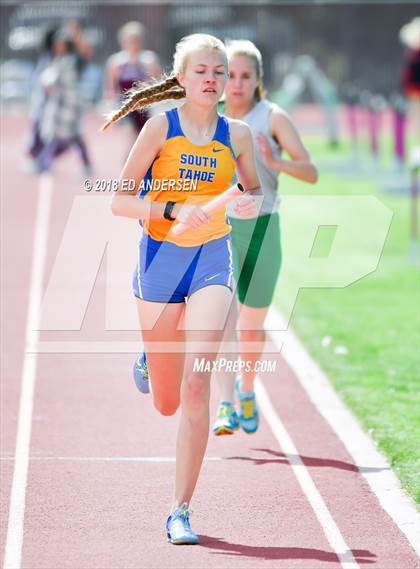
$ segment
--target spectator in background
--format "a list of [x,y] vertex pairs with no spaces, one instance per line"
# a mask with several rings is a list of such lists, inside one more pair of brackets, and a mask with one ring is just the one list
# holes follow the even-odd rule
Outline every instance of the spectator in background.
[[86,147],[80,132],[80,121],[83,107],[79,91],[79,78],[83,59],[74,48],[72,38],[66,28],[61,28],[54,34],[52,44],[52,56],[50,62],[40,74],[40,83],[42,87],[45,99],[39,123],[39,134],[43,145],[37,157],[38,172],[48,171],[52,164],[53,160],[73,145],[78,149],[83,165],[85,175],[91,175],[91,166]]
[[57,28],[51,28],[46,31],[42,42],[40,54],[33,74],[32,89],[30,104],[30,131],[26,151],[28,155],[28,160],[24,167],[25,171],[29,173],[37,170],[36,164],[36,160],[43,146],[40,134],[40,123],[46,99],[46,94],[40,80],[40,76],[50,63],[53,56],[52,48],[54,35],[57,32]]
[[[161,69],[158,57],[153,51],[143,49],[145,29],[141,22],[132,21],[123,25],[118,32],[118,39],[122,50],[110,56],[107,63],[105,81],[105,98],[115,104],[121,105],[122,96],[137,83],[146,82],[161,75]],[[149,117],[146,110],[135,110],[125,120],[130,125],[133,139],[129,141],[131,145]]]
[[[80,25],[76,20],[68,20],[61,29],[56,27],[46,31],[42,46],[42,50],[35,69],[31,101],[30,118],[31,122],[29,140],[27,148],[28,160],[24,167],[25,171],[31,173],[48,170],[51,166],[52,160],[72,145],[76,146],[80,153],[84,165],[85,173],[90,172],[90,162],[87,155],[86,146],[80,134],[78,124],[74,124],[73,116],[79,122],[82,109],[82,105],[78,91],[79,85],[79,79],[87,61],[91,59],[93,53],[92,48],[85,38]],[[72,131],[72,135],[68,136],[60,129],[59,124],[63,119],[63,115],[68,115],[67,120],[72,126],[67,128],[67,132]],[[74,112],[68,112],[70,106],[74,106]]]
[[402,27],[399,34],[400,40],[407,48],[402,71],[401,83],[403,92],[409,101],[408,118],[408,130],[413,134],[417,134],[417,144],[420,125],[420,17],[416,17],[409,23]]

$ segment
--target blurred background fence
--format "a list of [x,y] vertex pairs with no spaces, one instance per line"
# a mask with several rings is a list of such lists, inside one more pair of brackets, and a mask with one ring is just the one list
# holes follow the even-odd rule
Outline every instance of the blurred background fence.
[[[117,31],[121,25],[130,20],[140,20],[146,27],[146,47],[158,53],[165,69],[170,70],[174,45],[181,36],[197,31],[213,33],[221,38],[248,38],[258,45],[264,57],[266,81],[269,92],[279,89],[292,61],[298,56],[304,54],[312,56],[319,67],[337,88],[340,96],[350,83],[360,90],[367,89],[387,96],[399,88],[404,49],[398,38],[399,29],[420,12],[416,3],[388,3],[300,2],[285,4],[278,2],[251,3],[213,2],[204,4],[188,2],[158,3],[133,2],[129,3],[49,2],[34,2],[29,3],[3,2],[1,8],[1,98],[3,103],[27,100],[30,73],[34,67],[45,30],[72,17],[80,21],[94,50],[92,64],[102,68],[107,57],[118,50]],[[311,97],[307,89],[300,96],[303,101]],[[99,87],[92,85],[93,91]]]

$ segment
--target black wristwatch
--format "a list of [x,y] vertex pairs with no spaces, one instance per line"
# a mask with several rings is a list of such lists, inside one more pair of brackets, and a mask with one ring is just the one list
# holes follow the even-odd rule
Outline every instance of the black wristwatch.
[[171,215],[176,202],[170,201],[169,200],[166,204],[163,215],[164,218],[170,221],[175,221],[176,218]]

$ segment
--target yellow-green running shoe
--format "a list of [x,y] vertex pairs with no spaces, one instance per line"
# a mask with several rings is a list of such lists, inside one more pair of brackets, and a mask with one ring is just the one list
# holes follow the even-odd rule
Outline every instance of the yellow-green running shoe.
[[259,424],[259,416],[255,396],[255,392],[241,392],[240,388],[241,386],[241,379],[239,376],[235,382],[235,391],[239,404],[239,423],[244,432],[251,435],[257,431]]
[[213,426],[213,431],[216,436],[227,435],[232,435],[239,427],[239,418],[232,404],[228,401],[221,401],[218,407],[216,415],[216,419]]

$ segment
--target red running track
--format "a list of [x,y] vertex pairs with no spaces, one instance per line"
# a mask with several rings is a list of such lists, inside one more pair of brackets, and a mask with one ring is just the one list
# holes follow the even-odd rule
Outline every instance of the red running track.
[[[336,569],[342,566],[276,438],[264,419],[258,433],[250,437],[240,432],[233,437],[211,438],[193,504],[193,528],[201,535],[201,547],[176,547],[166,542],[164,528],[174,475],[174,454],[177,417],[161,418],[153,408],[149,397],[139,396],[131,380],[132,353],[67,353],[38,353],[33,409],[21,566],[28,569],[42,569],[217,568]],[[400,530],[383,510],[340,441],[310,401],[304,390],[278,353],[271,356],[278,361],[277,372],[261,376],[274,407],[351,552],[358,567],[368,566],[383,569],[407,569],[417,567],[417,556]],[[1,197],[2,249],[2,381],[1,478],[2,484],[1,519],[2,561],[3,565],[16,440],[29,292],[32,250],[39,185],[39,179],[19,172],[26,121],[22,116],[3,116],[3,137]],[[70,153],[58,161],[53,174],[53,192],[44,282],[46,287],[75,195],[83,195],[78,159]],[[137,333],[104,331],[103,316],[105,279],[101,268],[81,332],[41,332],[40,341],[138,341]],[[97,177],[117,177],[126,143],[119,128],[107,136],[97,134],[98,118],[89,116],[86,124]],[[218,390],[213,389],[211,405],[214,414]]]

